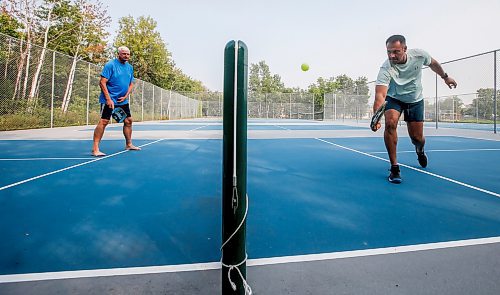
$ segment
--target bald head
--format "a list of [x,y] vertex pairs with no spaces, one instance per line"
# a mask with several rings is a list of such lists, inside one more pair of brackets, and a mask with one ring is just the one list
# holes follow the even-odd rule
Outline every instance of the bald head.
[[120,46],[118,49],[118,57],[119,61],[123,63],[127,62],[130,58],[130,51],[128,47],[124,46]]
[[124,46],[120,46],[118,49],[118,53],[125,52],[131,53],[130,52],[130,51],[128,47]]

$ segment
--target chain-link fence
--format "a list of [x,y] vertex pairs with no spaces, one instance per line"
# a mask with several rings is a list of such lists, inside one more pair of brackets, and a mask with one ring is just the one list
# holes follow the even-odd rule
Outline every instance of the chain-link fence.
[[[33,45],[29,44],[21,40],[0,34],[0,130],[7,130],[69,126],[96,124],[100,117],[100,105],[98,99],[100,93],[99,82],[102,67],[59,53]],[[197,100],[169,90],[165,90],[146,82],[136,79],[133,91],[130,96],[130,107],[135,121],[144,121],[166,119],[192,118],[201,116],[201,103]]]
[[[319,104],[315,102],[313,93],[254,93],[250,92],[247,97],[248,109],[248,118],[279,119],[294,119],[323,120],[323,107]],[[223,109],[223,93],[219,92],[209,92],[205,93],[181,93],[185,96],[201,102],[201,113],[202,117],[221,117]]]
[[331,120],[354,121],[358,122],[361,120],[370,120],[372,113],[372,108],[369,102],[370,96],[368,95],[357,95],[347,94],[340,92],[336,92],[326,93],[324,96],[324,120]]
[[[98,97],[100,93],[99,80],[102,67],[36,46],[27,44],[21,40],[0,34],[0,130],[6,130],[96,124],[100,118]],[[498,68],[499,50],[442,63],[445,69],[458,83],[457,89],[449,90],[439,77],[428,68],[423,69],[422,79],[425,103],[425,119],[427,123],[449,127],[474,128],[496,131],[498,114],[500,107],[497,101],[499,94]],[[357,95],[355,89],[344,90],[326,94],[319,98],[310,93],[248,93],[248,118],[285,119],[299,119],[365,121],[371,119],[375,82],[369,82],[369,95]],[[191,93],[179,93],[161,88],[138,79],[129,100],[134,120],[141,121],[203,117],[221,117],[223,108],[223,95],[219,92]]]
[[249,93],[248,98],[248,118],[285,119],[322,119],[323,114],[315,105],[314,96],[309,93],[267,93],[263,94],[259,93]]
[[498,51],[494,51],[442,63],[443,67],[447,73],[457,81],[458,85],[457,89],[449,89],[437,75],[428,68],[424,69],[423,76],[424,91],[426,106],[426,120],[435,123],[436,127],[440,125],[447,127],[465,127],[496,131],[496,121],[498,114],[498,109],[496,105],[499,90],[497,78],[498,70],[497,64],[498,58]]

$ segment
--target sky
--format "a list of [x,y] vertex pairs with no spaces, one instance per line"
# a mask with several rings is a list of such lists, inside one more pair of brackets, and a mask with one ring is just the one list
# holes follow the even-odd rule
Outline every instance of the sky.
[[[109,30],[113,37],[118,33],[118,20],[125,16],[151,16],[157,23],[157,29],[170,52],[177,67],[193,79],[200,80],[211,91],[220,91],[223,87],[223,55],[225,45],[231,40],[241,40],[247,44],[249,64],[265,61],[273,75],[278,73],[286,87],[299,87],[305,90],[320,77],[327,78],[345,74],[354,79],[364,75],[370,81],[375,80],[380,66],[386,58],[385,40],[391,35],[400,34],[406,36],[408,48],[420,48],[429,52],[433,58],[441,62],[452,60],[493,50],[500,49],[500,23],[499,18],[500,0],[481,0],[469,1],[461,0],[379,1],[297,0],[140,0],[101,0],[113,20]],[[304,73],[300,68],[302,63],[308,63],[311,69]]]

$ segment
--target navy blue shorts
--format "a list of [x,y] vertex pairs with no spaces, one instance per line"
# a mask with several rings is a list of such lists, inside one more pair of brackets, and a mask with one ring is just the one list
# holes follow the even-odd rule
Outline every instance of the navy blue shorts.
[[[112,109],[106,104],[102,104],[101,102],[101,118],[103,119],[110,120],[112,113]],[[115,107],[119,107],[123,109],[127,115],[127,118],[131,117],[131,114],[129,104],[127,103],[128,104],[120,105],[115,105]]]
[[386,110],[393,109],[399,112],[404,114],[404,121],[409,122],[424,122],[424,101],[423,99],[417,102],[413,103],[405,103],[398,100],[394,98],[387,96],[386,99],[387,103],[386,106]]

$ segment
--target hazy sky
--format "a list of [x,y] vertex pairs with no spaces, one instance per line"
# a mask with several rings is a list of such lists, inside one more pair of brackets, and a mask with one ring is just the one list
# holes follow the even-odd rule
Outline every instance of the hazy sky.
[[[300,87],[305,89],[319,77],[329,77],[346,74],[354,78],[365,75],[370,81],[375,79],[380,65],[386,58],[384,41],[392,34],[406,35],[408,47],[425,49],[437,60],[443,62],[500,48],[500,0],[481,0],[469,1],[461,0],[379,1],[291,0],[175,0],[156,1],[150,0],[102,0],[112,18],[111,33],[115,35],[120,17],[130,15],[136,18],[140,16],[150,16],[158,22],[157,30],[171,52],[176,65],[193,78],[201,81],[211,90],[223,90],[223,52],[225,44],[231,40],[242,40],[248,45],[249,63],[256,63],[264,59],[273,74],[279,74],[287,87]],[[301,72],[300,65],[305,62],[311,66],[309,72]]]

